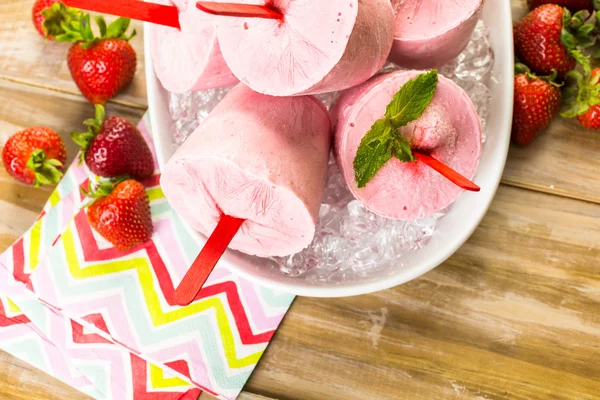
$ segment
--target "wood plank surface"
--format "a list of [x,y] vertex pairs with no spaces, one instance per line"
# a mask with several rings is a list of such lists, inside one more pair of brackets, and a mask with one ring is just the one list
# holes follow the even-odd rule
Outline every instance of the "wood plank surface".
[[[512,147],[502,185],[486,219],[465,246],[440,267],[418,279],[399,287],[370,295],[340,299],[298,298],[239,399],[243,400],[400,399],[420,400],[447,399],[490,400],[561,399],[600,400],[600,273],[596,264],[600,256],[600,204],[600,180],[597,173],[600,150],[600,136],[568,121],[558,121],[528,149]],[[91,106],[81,98],[67,71],[65,57],[68,45],[44,42],[30,26],[30,0],[0,0],[0,99],[0,143],[17,130],[41,123],[59,131],[65,138],[93,113]],[[0,251],[5,249],[32,224],[52,188],[37,190],[16,183],[0,168]],[[87,397],[0,351],[0,399],[83,399]],[[141,117],[146,102],[141,31],[133,44],[140,56],[135,83],[109,106],[109,111],[136,120]],[[512,0],[515,18],[525,11],[525,0]],[[70,157],[76,153],[70,144]]]
[[502,186],[486,218],[468,243],[444,264],[419,279],[389,290],[365,296],[326,300],[298,298],[247,386],[250,391],[281,399],[453,399],[600,399],[600,284],[597,262],[600,257],[600,206],[594,204]]
[[[79,94],[79,90],[71,78],[67,65],[67,54],[70,44],[48,41],[41,37],[33,27],[31,19],[31,10],[34,0],[0,0],[0,79],[11,80],[21,83],[45,88],[54,91],[72,94]],[[136,74],[132,85],[123,93],[118,96],[112,101],[143,109],[147,107],[143,37],[143,31],[142,24],[136,21],[132,21],[132,27],[137,29],[138,34],[130,41],[138,55],[138,62]],[[107,21],[112,21],[115,17],[107,16]]]
[[89,400],[89,397],[50,376],[43,373],[20,360],[4,352],[0,352],[0,400]]

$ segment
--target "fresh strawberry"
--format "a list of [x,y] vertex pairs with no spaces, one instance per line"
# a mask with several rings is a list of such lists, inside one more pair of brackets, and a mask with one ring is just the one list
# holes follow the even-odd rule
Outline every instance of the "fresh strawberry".
[[559,86],[552,82],[552,78],[544,78],[538,77],[532,74],[521,65],[517,65],[517,74],[514,81],[514,109],[512,127],[512,139],[516,144],[524,146],[528,145],[545,130],[552,120],[559,112],[561,101],[561,92]]
[[577,85],[575,90],[566,89],[567,97],[567,103],[571,108],[560,115],[566,118],[577,118],[580,125],[587,129],[594,130],[600,130],[600,67],[590,71],[584,71],[584,75],[577,71],[574,71],[569,74],[569,78],[573,78]]
[[595,24],[585,23],[589,13],[581,12],[572,16],[569,10],[553,4],[546,4],[535,9],[514,26],[514,38],[515,52],[520,61],[527,65],[536,73],[543,75],[549,75],[555,70],[559,78],[563,79],[568,72],[574,69],[578,63],[582,64],[588,62],[586,57],[579,50],[594,44],[595,38],[592,34],[596,32]]
[[7,172],[21,182],[28,184],[33,184],[38,187],[44,184],[55,184],[59,182],[63,175],[61,171],[66,160],[66,148],[59,135],[51,129],[43,127],[33,127],[17,133],[10,137],[2,150],[2,159]]
[[555,4],[568,9],[573,12],[584,10],[591,12],[594,11],[593,0],[528,0],[528,4],[531,11],[532,10],[542,5],[547,4]]
[[57,0],[36,0],[32,9],[32,17],[35,28],[40,34],[50,40],[53,40],[55,36],[62,34],[64,31],[61,26],[62,22],[70,25],[71,21],[79,18],[79,10],[67,7]]
[[87,196],[97,199],[87,207],[87,218],[91,226],[101,235],[121,251],[126,251],[148,241],[151,237],[153,229],[149,199],[142,184],[134,180],[129,179],[114,183],[102,181],[96,190],[83,191]]
[[74,42],[68,53],[68,66],[74,80],[84,97],[94,104],[103,104],[114,96],[131,83],[135,73],[137,65],[136,52],[128,42],[136,33],[135,29],[130,36],[125,35],[131,20],[124,18],[118,18],[107,27],[106,23],[102,17],[95,18],[101,34],[97,38],[92,31],[89,15],[83,14],[78,20],[71,22],[68,26],[64,24],[65,33],[56,36],[56,41],[69,42]]
[[102,177],[111,178],[127,175],[140,180],[151,176],[154,171],[154,164],[151,151],[137,127],[127,120],[121,117],[110,117],[105,120],[105,111],[103,106],[96,105],[96,117],[83,122],[88,127],[88,131],[81,133],[75,132],[71,134],[73,140],[82,147],[81,158],[93,173]]

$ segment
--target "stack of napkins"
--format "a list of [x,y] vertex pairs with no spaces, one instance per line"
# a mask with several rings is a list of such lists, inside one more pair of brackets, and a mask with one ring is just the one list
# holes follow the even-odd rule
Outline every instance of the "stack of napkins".
[[[78,188],[87,185],[90,174],[86,167],[74,163],[50,198],[41,215],[31,229],[0,257],[0,348],[97,399],[124,400],[132,399],[151,400],[196,399],[203,391],[223,399],[235,399],[252,372],[295,296],[276,292],[249,282],[223,267],[217,267],[195,301],[187,308],[173,304],[173,292],[202,247],[196,234],[188,229],[169,206],[160,190],[159,174],[145,182],[151,202],[154,230],[153,240],[129,253],[119,252],[91,228],[81,207],[84,200]],[[147,117],[138,125],[150,145],[149,123]]]

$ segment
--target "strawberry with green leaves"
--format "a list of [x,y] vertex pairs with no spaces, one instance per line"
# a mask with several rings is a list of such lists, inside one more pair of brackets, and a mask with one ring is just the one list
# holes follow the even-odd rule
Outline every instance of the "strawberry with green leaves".
[[142,184],[134,180],[128,179],[122,179],[114,182],[106,181],[101,183],[94,189],[90,186],[88,191],[82,190],[86,196],[95,200],[87,205],[87,218],[92,228],[111,243],[119,250],[126,251],[143,244],[150,240],[153,229],[149,199],[147,194]]
[[80,18],[61,24],[63,32],[55,37],[57,41],[74,43],[68,53],[68,67],[75,82],[83,95],[92,103],[102,105],[131,83],[137,67],[137,60],[135,51],[128,41],[136,34],[135,29],[130,35],[126,34],[131,20],[124,18],[118,18],[108,26],[102,17],[94,17],[100,32],[100,37],[93,33],[89,14],[81,14]]
[[80,14],[79,10],[67,7],[58,0],[36,0],[32,9],[32,17],[35,28],[41,35],[50,40],[54,40],[54,37],[63,33],[62,24],[70,24],[70,22],[79,18]]
[[67,156],[65,145],[59,135],[51,129],[43,127],[35,127],[18,132],[9,138],[2,150],[2,158],[4,166],[8,173],[21,182],[39,187],[45,184],[57,184],[63,176],[62,170]]
[[536,73],[542,75],[549,75],[556,71],[558,78],[563,79],[569,71],[575,69],[578,63],[582,65],[589,63],[588,58],[582,54],[581,50],[594,44],[597,29],[594,24],[588,22],[589,12],[583,11],[572,15],[570,11],[554,4],[545,4],[535,9],[514,26],[514,38],[515,52],[520,61],[528,66]]
[[569,106],[569,109],[560,115],[565,118],[576,118],[581,126],[587,129],[594,130],[600,130],[600,67],[590,71],[586,70],[583,75],[578,71],[573,71],[568,75],[569,81],[575,82],[575,85],[570,85],[565,91],[566,102]]
[[553,118],[558,114],[560,107],[562,98],[560,88],[554,81],[555,75],[548,77],[540,77],[531,73],[527,67],[521,64],[515,65],[514,92],[514,108],[512,126],[512,138],[513,142],[519,145],[524,146],[531,144],[547,127]]
[[72,138],[82,149],[80,154],[81,160],[85,162],[89,169],[95,174],[102,177],[111,178],[127,175],[140,180],[150,177],[154,171],[154,163],[151,151],[137,127],[124,118],[114,116],[105,119],[105,111],[103,106],[96,105],[96,117],[83,122],[88,127],[88,131],[80,133],[76,132],[71,134]]

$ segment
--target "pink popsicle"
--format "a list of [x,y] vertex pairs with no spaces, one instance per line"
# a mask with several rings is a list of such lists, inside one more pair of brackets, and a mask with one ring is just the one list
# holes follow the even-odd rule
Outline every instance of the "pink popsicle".
[[162,0],[165,4],[175,4],[179,10],[180,29],[159,25],[150,25],[151,49],[155,70],[158,78],[166,89],[172,92],[180,93],[191,91],[230,86],[239,82],[227,66],[220,50],[216,34],[215,17],[202,12],[196,8],[194,0],[173,0],[173,2]]
[[283,19],[271,19],[232,17],[218,17],[218,38],[224,58],[235,75],[244,83],[257,92],[278,96],[313,94],[346,89],[364,82],[374,75],[385,63],[392,45],[394,18],[390,0],[242,0],[241,3],[264,4],[283,15]]
[[[348,186],[355,197],[376,214],[393,219],[409,220],[431,215],[447,207],[464,191],[421,161],[406,163],[392,158],[363,189],[359,189],[355,182],[353,162],[360,142],[376,120],[382,118],[388,103],[403,84],[419,75],[419,71],[402,71],[377,77],[343,94],[331,112],[334,126],[334,144],[336,159]],[[467,178],[473,177],[481,155],[481,124],[474,106],[466,93],[454,83],[440,75],[437,90],[429,107],[420,118],[399,130],[414,148],[429,154]]]
[[167,164],[162,175],[161,184],[166,197],[177,213],[195,229],[208,236],[212,233],[223,214],[246,220],[229,247],[256,256],[284,256],[300,251],[309,245],[313,239],[326,179],[326,174],[332,136],[329,115],[320,101],[310,96],[280,98],[259,94],[240,84],[231,91],[184,144]]
[[394,40],[389,60],[405,68],[424,69],[439,67],[457,57],[467,45],[475,27],[483,4],[483,0],[392,0],[396,15]]

